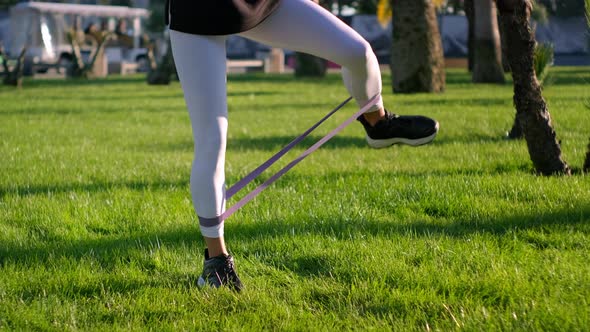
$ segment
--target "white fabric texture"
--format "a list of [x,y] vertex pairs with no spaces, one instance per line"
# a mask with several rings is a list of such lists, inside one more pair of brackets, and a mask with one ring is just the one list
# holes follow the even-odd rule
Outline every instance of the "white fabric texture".
[[[195,210],[200,218],[209,219],[219,217],[225,210],[225,176],[224,169],[227,131],[226,64],[225,36],[203,36],[184,33],[171,30],[170,35],[173,54],[191,121],[194,143],[194,158],[191,174],[190,187]],[[342,77],[346,87],[359,106],[363,106],[369,99],[381,93],[381,74],[377,60],[368,43],[355,31],[326,10],[309,0],[283,0],[275,12],[258,26],[239,35],[273,46],[311,54],[342,65]],[[216,238],[223,236],[223,223],[215,226],[201,224],[201,231],[204,236]],[[380,101],[369,112],[377,110],[384,106]]]
[[200,229],[202,236],[210,238],[216,238],[223,237],[224,233],[224,224],[222,221],[219,225],[208,227],[201,225],[200,224]]

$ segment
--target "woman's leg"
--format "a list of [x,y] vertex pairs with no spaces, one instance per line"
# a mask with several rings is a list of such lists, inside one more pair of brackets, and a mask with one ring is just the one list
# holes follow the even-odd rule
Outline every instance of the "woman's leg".
[[224,224],[219,218],[225,209],[225,178],[224,169],[227,131],[226,60],[225,36],[199,36],[170,30],[170,34],[172,50],[190,117],[194,141],[194,159],[191,173],[190,186],[194,207],[199,217],[201,233],[205,237],[210,257],[227,254],[223,238]]
[[[378,62],[368,42],[362,38],[359,34],[332,14],[320,6],[309,0],[282,0],[281,4],[273,14],[255,28],[240,34],[244,37],[277,47],[285,48],[318,56],[339,64],[343,67],[342,72],[343,80],[348,90],[359,106],[363,106],[370,98],[381,93],[381,75]],[[367,112],[383,111],[383,104],[381,100],[377,105]]]
[[307,53],[330,60],[342,65],[342,74],[344,82],[349,92],[361,107],[372,97],[379,96],[379,102],[358,119],[363,126],[367,134],[366,138],[369,145],[374,148],[381,148],[400,143],[415,146],[428,143],[434,139],[438,131],[438,124],[435,120],[422,116],[398,116],[385,111],[381,97],[381,75],[378,62],[368,42],[350,27],[322,7],[309,0],[282,0],[278,8],[268,18],[255,28],[241,34],[245,37],[271,45]]

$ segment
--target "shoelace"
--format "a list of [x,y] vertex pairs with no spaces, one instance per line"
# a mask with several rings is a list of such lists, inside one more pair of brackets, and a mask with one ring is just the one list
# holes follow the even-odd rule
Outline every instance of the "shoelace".
[[394,113],[392,113],[385,111],[387,112],[386,115],[387,119],[395,119],[400,117],[400,116]]
[[386,111],[386,121],[389,122],[394,121],[401,125],[406,126],[408,126],[412,124],[412,120],[411,119],[402,117],[394,113],[391,113]]
[[237,274],[235,270],[235,266],[233,260],[230,260],[229,257],[226,259],[226,263],[223,270],[224,270],[225,280],[231,287],[235,287],[236,289],[240,290],[241,286],[241,283]]
[[223,271],[226,276],[233,277],[233,274],[235,274],[235,270],[234,261],[229,257],[231,256],[227,256],[225,259],[225,263],[223,267]]
[[225,257],[223,267],[220,269],[215,269],[215,275],[220,285],[224,284],[228,279],[233,280],[235,279],[235,268],[233,260],[230,259],[230,256],[226,256],[228,257]]

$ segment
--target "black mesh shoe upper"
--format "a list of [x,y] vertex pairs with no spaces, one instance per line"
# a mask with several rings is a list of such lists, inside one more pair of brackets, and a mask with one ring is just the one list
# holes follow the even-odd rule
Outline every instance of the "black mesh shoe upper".
[[431,136],[438,131],[438,123],[433,119],[423,116],[401,116],[385,111],[385,118],[380,120],[373,126],[368,123],[362,114],[357,120],[364,126],[366,133],[373,140],[396,138],[417,139]]
[[222,255],[210,258],[207,249],[205,249],[205,259],[203,272],[200,278],[207,284],[217,288],[223,286],[227,286],[239,292],[243,289],[243,285],[236,272],[234,260],[231,255]]

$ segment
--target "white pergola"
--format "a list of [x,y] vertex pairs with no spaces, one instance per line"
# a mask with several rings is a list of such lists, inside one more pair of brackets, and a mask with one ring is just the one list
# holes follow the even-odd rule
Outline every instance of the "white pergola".
[[122,6],[87,5],[79,4],[50,3],[46,2],[21,2],[12,7],[11,8],[11,12],[17,13],[23,11],[29,11],[34,10],[39,12],[48,13],[70,14],[86,16],[105,16],[118,18],[131,17],[145,18],[149,17],[150,13],[147,9],[139,8],[134,8]]
[[38,2],[30,1],[32,2],[21,2],[10,8],[10,16],[17,20],[21,17],[25,17],[30,13],[34,13],[37,15],[51,14],[52,15],[68,15],[83,16],[106,17],[117,19],[131,19],[133,23],[133,33],[134,47],[139,48],[141,31],[141,19],[146,18],[150,16],[150,11],[143,8],[135,8],[123,6],[90,5],[80,4],[68,4],[60,3]]

